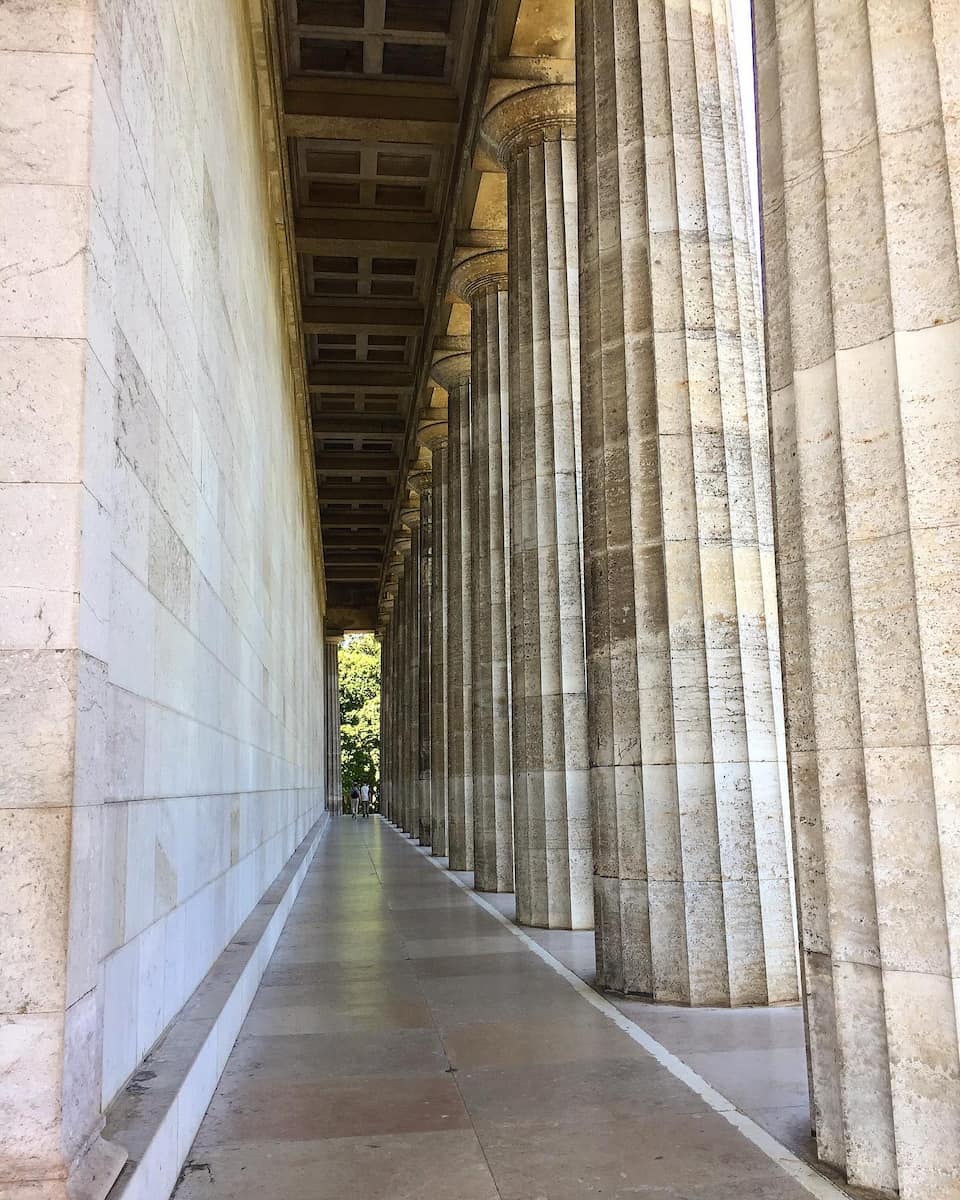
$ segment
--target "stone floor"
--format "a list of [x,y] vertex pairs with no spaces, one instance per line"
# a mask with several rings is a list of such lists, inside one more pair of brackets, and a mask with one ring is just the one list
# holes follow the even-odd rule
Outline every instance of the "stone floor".
[[[802,1010],[799,1004],[745,1008],[689,1008],[610,996],[609,1001],[787,1148],[812,1164],[817,1161],[815,1140],[811,1132],[806,1053]],[[526,929],[526,934],[591,986],[596,979],[594,932]],[[515,917],[515,897],[510,894],[485,894],[485,899],[512,922]],[[473,876],[458,873],[458,878],[469,886]]]
[[668,1056],[648,1054],[623,1015],[468,893],[385,822],[333,820],[315,858],[191,1151],[176,1193],[177,1200],[564,1200],[589,1196],[699,1200],[792,1200],[840,1195],[831,1185],[746,1123],[746,1135],[736,1127],[742,1116],[688,1085]]

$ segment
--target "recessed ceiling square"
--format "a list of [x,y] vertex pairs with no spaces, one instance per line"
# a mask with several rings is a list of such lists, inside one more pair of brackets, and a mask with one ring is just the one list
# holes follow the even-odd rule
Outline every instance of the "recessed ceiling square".
[[417,270],[417,259],[401,259],[378,257],[373,257],[371,267],[372,273],[376,275],[405,276],[415,275]]
[[391,184],[378,184],[375,193],[375,204],[379,207],[424,209],[427,201],[425,188],[419,186]]
[[339,74],[358,74],[363,72],[363,46],[361,41],[336,40],[302,37],[300,41],[300,65],[303,70]]
[[428,178],[430,174],[431,161],[428,156],[423,155],[388,153],[379,153],[377,157],[377,173],[381,176],[388,176],[418,178]]
[[387,75],[422,78],[443,78],[446,59],[446,45],[391,42],[387,40],[384,44],[382,71]]
[[315,205],[344,206],[355,206],[359,204],[360,198],[360,190],[359,183],[341,183],[318,180],[312,180],[308,182],[307,194],[309,203]]
[[325,27],[363,28],[364,22],[364,0],[297,0],[297,10],[298,24]]
[[358,260],[353,257],[347,257],[314,255],[312,259],[314,271],[318,273],[341,274],[356,274],[358,267]]
[[414,281],[410,280],[378,279],[371,279],[370,284],[370,296],[380,297],[412,298],[414,294]]
[[360,153],[355,151],[307,150],[305,156],[305,166],[308,173],[315,174],[358,175],[360,171]]
[[384,24],[386,29],[411,30],[430,32],[449,32],[452,7],[452,0],[386,0]]

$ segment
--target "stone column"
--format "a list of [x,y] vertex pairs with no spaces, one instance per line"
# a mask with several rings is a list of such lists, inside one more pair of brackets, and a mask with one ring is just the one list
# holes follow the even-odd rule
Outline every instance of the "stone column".
[[[507,171],[510,281],[509,286],[510,402],[509,406],[510,562],[517,914],[519,923],[555,928],[590,928],[593,923],[592,859],[588,780],[586,688],[581,559],[579,431],[580,415],[575,117],[573,84],[527,85],[498,101],[486,115],[484,133]],[[483,311],[500,326],[504,315],[501,302],[486,300]],[[475,307],[475,355],[481,354],[482,323]],[[503,355],[500,337],[482,339],[490,354]]]
[[446,750],[447,740],[446,609],[447,600],[446,571],[447,415],[446,408],[428,408],[422,413],[417,439],[430,453],[432,466],[431,487],[431,524],[432,534],[430,604],[430,789],[431,854],[444,857],[447,853],[447,771]]
[[595,825],[598,977],[605,987],[679,1003],[740,1005],[795,999],[797,979],[784,807],[768,455],[754,288],[755,269],[735,79],[722,2],[716,27],[710,2],[652,3],[622,22],[610,0],[590,0],[578,9],[582,231],[583,428],[592,798]]
[[389,615],[382,598],[378,612],[377,640],[380,646],[381,674],[380,685],[379,782],[380,813],[386,818],[389,807],[389,766],[391,739],[390,714],[390,706],[392,695],[392,682],[390,676],[390,656],[391,642],[389,626]]
[[381,702],[385,732],[385,741],[381,748],[381,811],[392,823],[397,823],[397,804],[399,769],[398,695],[401,677],[397,659],[397,650],[399,638],[399,582],[402,575],[404,558],[400,548],[400,536],[396,535],[393,542],[391,556],[386,574],[380,612],[385,627],[382,666],[382,689]]
[[469,407],[470,355],[435,350],[432,377],[448,394],[448,444],[446,510],[447,584],[446,621],[447,711],[447,849],[451,871],[473,870],[473,777],[471,733],[472,651],[471,591],[473,584],[470,545],[472,516],[469,496],[470,446]]
[[420,498],[420,519],[417,545],[419,568],[419,585],[417,610],[419,659],[417,704],[414,710],[418,727],[417,784],[418,819],[414,834],[423,846],[430,846],[432,841],[431,779],[432,773],[431,720],[431,608],[433,537],[432,483],[433,477],[431,457],[428,451],[422,448],[407,482]]
[[384,677],[385,655],[386,651],[384,621],[382,610],[378,608],[378,618],[374,636],[379,648],[380,664],[380,703],[378,737],[378,748],[380,775],[380,780],[373,781],[371,785],[371,801],[377,784],[380,783],[379,792],[382,798],[382,775],[384,764],[385,749],[389,738],[389,733],[385,731],[385,716],[384,705],[385,683]]
[[326,800],[327,810],[333,812],[339,811],[339,805],[335,800],[334,763],[334,742],[335,738],[333,714],[333,678],[332,655],[333,648],[328,641],[324,646],[323,660],[324,706],[324,726],[323,730]]
[[471,462],[476,554],[473,560],[473,582],[479,604],[474,633],[474,655],[477,671],[473,682],[480,700],[482,785],[474,809],[476,854],[475,883],[478,890],[509,891],[514,889],[513,800],[510,705],[509,576],[509,504],[507,471],[509,463],[507,317],[507,274],[504,248],[463,257],[452,272],[450,288],[471,308],[472,434]]
[[343,631],[328,630],[326,634],[324,652],[325,671],[327,684],[326,693],[328,715],[326,723],[327,728],[328,804],[329,811],[340,812],[342,807],[343,788],[341,760],[338,652]]
[[790,754],[813,1101],[819,1153],[858,1186],[914,1200],[954,1200],[960,1192],[960,785],[960,676],[956,664],[960,617],[960,276],[957,265],[960,162],[958,25],[955,7],[923,0],[845,5],[841,17],[824,7],[758,0],[754,14],[758,62],[771,419]]
[[403,740],[403,794],[401,798],[402,828],[413,838],[419,838],[420,662],[420,635],[419,612],[420,578],[420,497],[413,491],[400,508],[400,519],[410,530],[410,545],[406,550],[402,585],[404,642],[403,665],[403,693],[401,725]]
[[394,595],[387,632],[388,687],[388,698],[387,714],[389,733],[388,753],[384,764],[381,768],[382,788],[386,797],[386,816],[392,823],[398,823],[397,802],[399,771],[399,678],[398,656],[399,634],[396,599]]

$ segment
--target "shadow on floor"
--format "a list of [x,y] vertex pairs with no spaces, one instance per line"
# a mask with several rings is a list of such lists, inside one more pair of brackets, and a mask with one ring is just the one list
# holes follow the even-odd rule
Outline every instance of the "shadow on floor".
[[[799,1004],[738,1008],[693,1008],[628,999],[604,991],[605,998],[793,1153],[820,1169],[811,1128],[802,1008]],[[546,930],[522,926],[525,933],[591,986],[596,985],[594,931]],[[512,922],[516,919],[515,895],[502,893],[482,893],[483,897]],[[465,883],[472,887],[473,873],[455,873]]]

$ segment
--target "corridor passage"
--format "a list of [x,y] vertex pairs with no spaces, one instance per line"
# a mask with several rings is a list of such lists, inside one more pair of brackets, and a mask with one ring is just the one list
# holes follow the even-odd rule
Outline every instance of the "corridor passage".
[[704,1200],[810,1200],[808,1191],[652,1057],[505,926],[427,860],[409,841],[383,822],[334,818],[319,849],[186,1163],[176,1200],[568,1200],[588,1196]]

